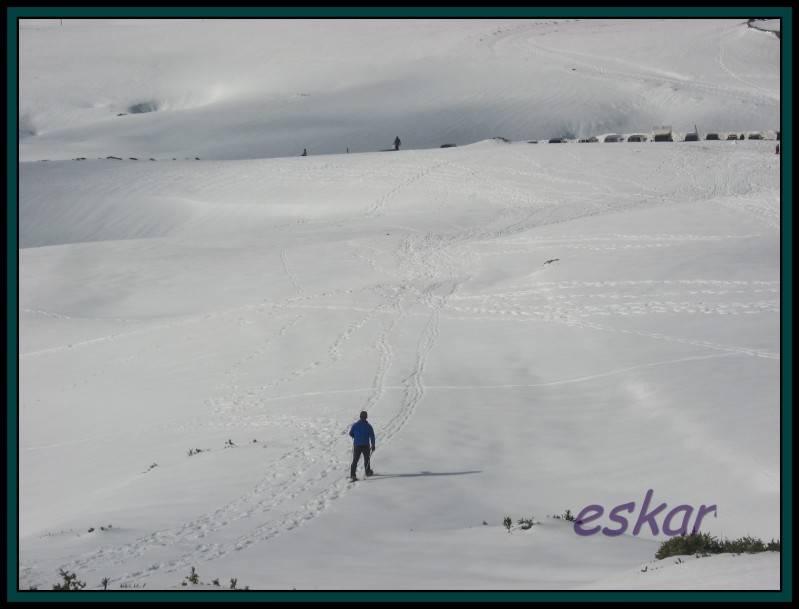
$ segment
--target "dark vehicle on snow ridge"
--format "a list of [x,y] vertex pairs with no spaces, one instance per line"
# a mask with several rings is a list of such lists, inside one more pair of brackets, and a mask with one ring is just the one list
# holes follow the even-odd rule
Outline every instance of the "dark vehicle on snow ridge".
[[674,142],[671,126],[660,126],[654,128],[653,131],[654,136],[653,139],[654,142]]
[[708,133],[705,139],[708,140],[718,140],[720,139],[718,133]]
[[729,134],[726,139],[729,140],[737,140],[738,138],[736,134]]
[[631,135],[627,138],[627,142],[646,142],[648,139],[646,135],[640,134],[633,134],[635,135]]
[[613,143],[622,142],[624,139],[622,135],[616,134],[611,134],[606,136],[605,135],[604,142],[607,143]]
[[552,138],[548,140],[548,143],[552,144],[555,143],[567,143],[567,140],[564,138]]

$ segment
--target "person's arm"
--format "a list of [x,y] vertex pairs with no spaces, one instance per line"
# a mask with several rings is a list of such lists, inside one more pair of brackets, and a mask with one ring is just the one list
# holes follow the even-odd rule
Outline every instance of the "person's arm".
[[371,442],[371,446],[373,452],[375,449],[375,436],[374,431],[372,426],[370,424],[369,429],[369,435]]
[[352,425],[349,432],[349,436],[354,438],[354,434],[353,429],[354,429],[354,425]]

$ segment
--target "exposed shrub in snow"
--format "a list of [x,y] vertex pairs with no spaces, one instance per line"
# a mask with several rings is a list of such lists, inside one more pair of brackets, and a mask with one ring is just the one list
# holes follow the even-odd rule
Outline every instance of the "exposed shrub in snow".
[[773,540],[767,543],[758,538],[754,538],[749,536],[745,536],[735,540],[726,540],[722,542],[724,552],[747,553],[752,553],[768,551],[774,551],[781,552],[781,542]]
[[244,588],[237,588],[237,578],[231,578],[230,583],[230,589],[239,591],[244,590],[250,590],[249,586],[245,586]]
[[562,514],[560,515],[553,515],[553,518],[558,519],[565,520],[570,522],[574,522],[575,521],[575,517],[573,513],[568,509]]
[[[517,525],[523,530],[527,530],[531,528],[535,525],[541,523],[536,521],[533,517],[529,518],[521,518],[517,521]],[[508,531],[510,533],[513,526],[513,521],[510,516],[506,516],[503,521],[503,525]]]
[[541,524],[536,522],[535,522],[534,518],[521,518],[516,522],[522,530],[527,530],[531,528],[536,524]]
[[228,439],[225,443],[225,448],[234,447],[237,445],[231,440],[233,439]]
[[746,536],[732,540],[721,540],[707,533],[693,533],[689,535],[676,536],[662,543],[655,556],[659,560],[670,556],[687,555],[700,555],[707,556],[711,554],[728,553],[752,553],[768,551],[781,551],[781,542],[773,540],[767,543],[757,538]]
[[63,580],[61,583],[53,585],[53,590],[70,591],[79,590],[85,588],[86,584],[78,579],[76,573],[72,573],[60,568],[59,573]]
[[767,545],[766,550],[768,551],[772,551],[781,552],[781,542],[780,540],[776,540],[776,541],[772,539]]
[[199,580],[199,576],[196,571],[195,567],[191,567],[191,573],[187,576],[186,576],[181,584],[183,586],[185,586],[189,583],[196,584],[200,583]]
[[107,587],[110,581],[108,577],[104,577],[101,581],[101,585],[103,586],[103,590],[107,590]]
[[[191,567],[191,573],[181,582],[181,586],[186,587],[190,584],[210,586],[221,588],[221,584],[219,578],[213,579],[209,585],[208,582],[201,581],[195,567]],[[249,586],[242,588],[237,588],[237,578],[231,578],[230,583],[230,590],[249,590]]]

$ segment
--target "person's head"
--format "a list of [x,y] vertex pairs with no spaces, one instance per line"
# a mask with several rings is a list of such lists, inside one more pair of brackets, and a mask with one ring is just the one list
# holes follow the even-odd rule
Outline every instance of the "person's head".
[[360,414],[360,420],[366,420],[368,415],[367,416],[367,411],[361,411]]

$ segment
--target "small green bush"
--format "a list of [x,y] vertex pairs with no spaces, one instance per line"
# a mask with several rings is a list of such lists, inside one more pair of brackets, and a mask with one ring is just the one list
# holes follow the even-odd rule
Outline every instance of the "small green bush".
[[196,571],[195,567],[191,567],[191,571],[190,575],[186,576],[183,581],[181,585],[185,586],[189,583],[194,584],[199,584],[199,577]]
[[571,522],[575,522],[575,517],[573,513],[568,509],[562,514],[555,515],[551,516],[555,519],[565,520]]
[[72,573],[60,568],[59,573],[63,580],[60,584],[53,585],[53,590],[70,591],[79,590],[85,588],[86,584],[78,579],[76,573]]
[[731,540],[726,539],[721,540],[707,533],[693,533],[689,535],[676,536],[662,543],[654,558],[661,559],[671,556],[688,555],[697,555],[706,556],[723,553],[754,553],[768,551],[774,551],[781,552],[781,542],[772,539],[768,544],[759,539],[747,536]]

